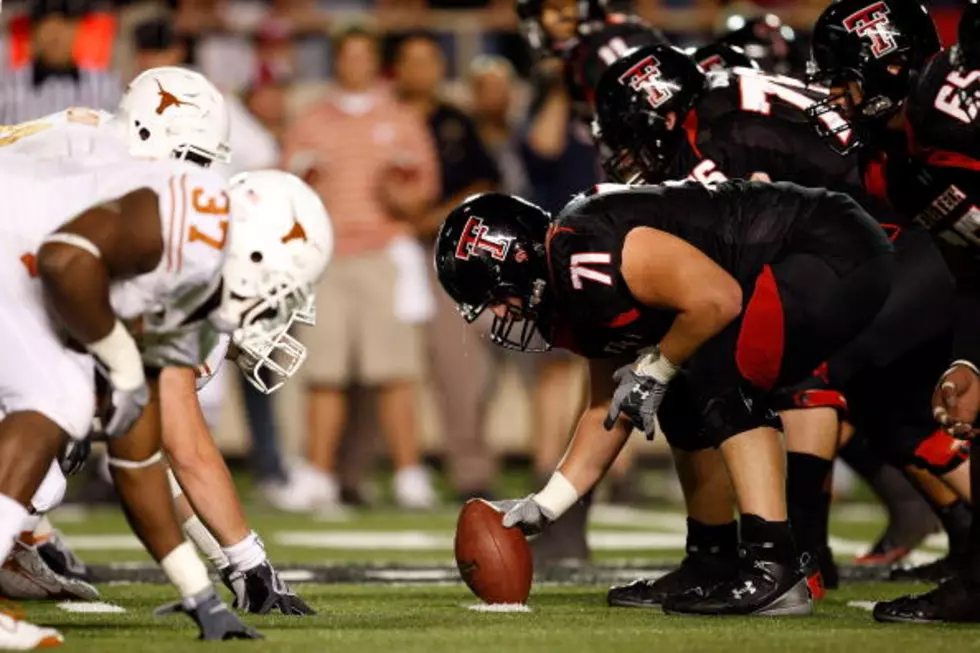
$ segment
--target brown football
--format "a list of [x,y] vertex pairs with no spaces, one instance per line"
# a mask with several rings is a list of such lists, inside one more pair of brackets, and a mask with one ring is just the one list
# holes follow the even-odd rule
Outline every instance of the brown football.
[[473,593],[488,604],[526,603],[530,592],[533,575],[532,554],[526,538],[518,528],[503,528],[502,521],[503,515],[482,499],[471,499],[462,508],[458,520],[455,538],[455,557],[460,574]]

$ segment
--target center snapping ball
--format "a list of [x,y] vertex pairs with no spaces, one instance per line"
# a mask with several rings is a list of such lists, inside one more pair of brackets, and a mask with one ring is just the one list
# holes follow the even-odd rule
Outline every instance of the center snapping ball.
[[502,524],[503,514],[483,499],[471,499],[462,508],[458,520],[455,538],[455,557],[460,574],[467,585],[475,595],[488,604],[525,604],[528,598],[533,578],[533,567],[531,550],[523,533],[518,528],[505,528]]

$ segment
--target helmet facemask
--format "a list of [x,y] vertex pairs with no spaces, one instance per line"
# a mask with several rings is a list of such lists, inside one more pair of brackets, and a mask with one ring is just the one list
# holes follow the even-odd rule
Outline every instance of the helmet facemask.
[[314,325],[315,321],[315,296],[313,290],[285,282],[280,282],[268,286],[257,298],[242,298],[232,293],[225,303],[236,305],[241,315],[240,326],[232,332],[232,341],[240,352],[236,362],[250,383],[263,394],[272,394],[297,372],[307,357],[306,347],[289,333],[294,324]]
[[850,83],[855,83],[864,91],[863,76],[856,69],[847,69],[836,71],[820,71],[812,60],[808,65],[806,84],[824,89],[843,89],[840,93],[829,90],[827,96],[822,100],[815,102],[804,110],[811,126],[828,147],[841,156],[845,156],[866,144],[869,121],[876,120],[875,112],[886,110],[879,98],[867,103],[863,97],[861,103],[854,103],[849,92]]
[[643,111],[630,122],[646,122],[643,127],[622,124],[617,128],[621,132],[616,136],[606,136],[597,120],[592,124],[593,136],[599,152],[600,164],[609,177],[617,183],[633,185],[662,182],[670,161],[676,151],[677,134],[667,127],[667,121],[660,115],[650,111]]

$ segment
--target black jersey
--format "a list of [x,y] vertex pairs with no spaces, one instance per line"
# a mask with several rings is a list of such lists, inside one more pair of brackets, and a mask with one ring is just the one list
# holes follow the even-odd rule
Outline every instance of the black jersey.
[[[800,81],[749,69],[738,68],[708,74],[708,87],[688,116],[684,125],[686,136],[668,172],[671,178],[686,178],[705,183],[712,183],[728,178],[746,178],[757,172],[766,172],[774,181],[785,181],[811,187],[822,187],[852,194],[863,205],[859,168],[856,156],[842,157],[827,148],[808,122],[805,109],[826,97],[819,89],[808,88]],[[837,114],[830,113],[828,119],[832,121]]]
[[589,23],[580,28],[582,34],[578,42],[566,55],[564,71],[567,88],[580,113],[591,115],[595,89],[603,72],[616,60],[634,48],[649,45],[670,44],[660,32],[634,17],[621,14],[611,14],[604,23]]
[[956,48],[951,48],[937,55],[930,60],[915,81],[907,101],[906,111],[913,153],[935,163],[955,166],[965,158],[980,167],[980,107],[964,105],[960,96],[961,91],[980,83],[980,70],[963,71],[954,66],[953,59],[956,55]]
[[644,306],[633,297],[620,273],[622,247],[628,233],[634,228],[647,226],[670,233],[692,244],[732,275],[748,294],[764,266],[779,257],[791,241],[795,225],[806,220],[829,193],[788,184],[764,184],[742,181],[730,181],[710,187],[695,183],[634,187],[604,184],[571,201],[553,223],[546,243],[555,305],[554,344],[593,359],[628,353],[656,344],[669,328],[675,313]]

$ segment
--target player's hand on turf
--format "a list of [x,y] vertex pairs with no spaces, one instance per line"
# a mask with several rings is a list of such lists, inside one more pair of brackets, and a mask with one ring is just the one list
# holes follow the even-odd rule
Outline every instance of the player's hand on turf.
[[196,595],[179,602],[162,606],[153,613],[159,617],[182,613],[191,617],[200,628],[200,640],[263,639],[260,633],[240,620],[219,597],[214,587],[209,587]]
[[643,432],[649,440],[655,435],[655,418],[667,390],[667,384],[635,371],[632,364],[620,368],[613,374],[613,380],[617,383],[608,414],[604,421],[605,430],[612,430],[620,415],[626,417],[635,428]]
[[973,438],[979,431],[973,427],[980,412],[980,378],[975,367],[965,362],[957,361],[944,373],[936,387],[932,398],[933,412],[936,419],[952,435],[965,438]]
[[491,502],[495,509],[504,513],[502,525],[507,528],[517,527],[527,536],[539,534],[549,524],[555,520],[555,516],[551,514],[533,499],[533,494],[521,499]]
[[312,615],[317,613],[294,593],[287,583],[283,581],[270,563],[266,561],[260,565],[243,573],[244,579],[244,603],[237,598],[235,607],[242,609],[254,614],[266,614],[278,610],[284,615]]

